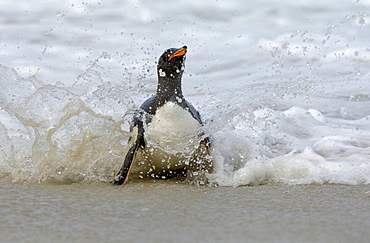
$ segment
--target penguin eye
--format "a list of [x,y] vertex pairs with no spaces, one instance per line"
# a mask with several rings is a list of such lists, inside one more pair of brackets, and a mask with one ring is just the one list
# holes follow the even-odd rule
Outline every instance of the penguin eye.
[[166,61],[164,62],[168,61],[168,55],[164,54],[166,55],[162,55],[161,59],[163,60],[161,61]]

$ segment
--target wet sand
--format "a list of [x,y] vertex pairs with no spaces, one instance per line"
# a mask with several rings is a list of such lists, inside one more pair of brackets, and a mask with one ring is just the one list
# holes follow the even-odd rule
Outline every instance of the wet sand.
[[114,186],[104,183],[60,185],[50,184],[16,184],[5,182],[0,183],[0,242],[150,242],[327,242],[367,242],[370,237],[370,185],[356,186],[330,185],[302,185],[298,186],[280,185],[267,185],[252,187],[201,187],[172,182],[160,181],[156,182],[136,182],[121,186]]

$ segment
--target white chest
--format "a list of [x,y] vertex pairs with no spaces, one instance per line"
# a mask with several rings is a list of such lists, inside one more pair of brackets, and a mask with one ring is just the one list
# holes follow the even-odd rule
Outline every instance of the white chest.
[[199,137],[201,125],[196,119],[194,119],[190,113],[179,106],[172,102],[167,102],[164,106],[157,110],[156,114],[146,128],[146,133],[145,135],[147,144],[152,147],[158,147],[170,154],[174,154],[179,152],[186,153],[192,153],[199,144]]

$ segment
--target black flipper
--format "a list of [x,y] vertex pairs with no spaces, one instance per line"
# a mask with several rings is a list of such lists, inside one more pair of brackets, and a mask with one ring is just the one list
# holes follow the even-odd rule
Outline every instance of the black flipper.
[[200,144],[203,144],[205,146],[208,156],[211,156],[211,144],[210,139],[211,138],[207,137],[200,141]]
[[113,182],[114,185],[121,185],[127,182],[129,175],[130,172],[133,165],[133,161],[135,160],[136,154],[139,149],[140,148],[144,148],[145,146],[144,135],[144,131],[143,122],[137,118],[135,118],[135,122],[137,127],[138,127],[138,133],[136,139],[136,140],[132,146],[129,150],[126,155],[125,160],[121,168]]

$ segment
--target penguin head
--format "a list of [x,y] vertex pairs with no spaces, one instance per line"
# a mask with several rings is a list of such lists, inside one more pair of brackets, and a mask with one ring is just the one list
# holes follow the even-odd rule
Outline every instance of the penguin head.
[[184,71],[185,63],[186,56],[185,55],[187,51],[187,46],[184,46],[180,48],[171,48],[166,50],[161,56],[158,61],[157,70],[158,76],[159,78],[176,79],[181,78],[183,71]]

